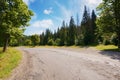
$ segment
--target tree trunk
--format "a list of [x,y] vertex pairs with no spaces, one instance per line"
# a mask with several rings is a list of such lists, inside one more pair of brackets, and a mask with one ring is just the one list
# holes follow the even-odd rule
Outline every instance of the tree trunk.
[[9,37],[11,36],[7,35],[5,39],[5,41],[3,47],[3,51],[4,53],[7,49],[8,44],[9,40]]

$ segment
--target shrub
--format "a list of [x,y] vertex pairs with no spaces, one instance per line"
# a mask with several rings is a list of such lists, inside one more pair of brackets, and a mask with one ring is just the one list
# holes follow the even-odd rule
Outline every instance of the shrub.
[[53,39],[51,39],[48,41],[48,45],[52,46],[53,44],[54,46],[54,42]]
[[104,45],[109,45],[110,43],[110,41],[106,39],[104,39],[103,42]]
[[118,38],[116,34],[113,34],[111,37],[110,41],[112,44],[117,45],[118,43]]
[[55,41],[55,44],[56,46],[60,46],[61,41],[58,37]]

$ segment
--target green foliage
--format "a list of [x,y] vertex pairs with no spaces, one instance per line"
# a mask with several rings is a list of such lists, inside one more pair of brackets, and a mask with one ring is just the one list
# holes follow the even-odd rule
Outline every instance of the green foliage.
[[17,43],[19,43],[17,39],[12,38],[10,41],[9,45],[12,46],[18,46],[19,44]]
[[[9,47],[10,46],[18,46],[23,45],[21,44],[25,42],[22,41],[23,35],[23,31],[18,33],[20,34],[18,35],[19,34],[15,34],[15,35],[10,37]],[[19,36],[19,37],[18,38],[18,36]]]
[[40,41],[40,39],[39,35],[32,35],[31,37],[32,45],[34,46],[39,45]]
[[51,46],[55,44],[54,43],[53,39],[49,39],[47,44]]
[[110,39],[110,42],[115,45],[119,44],[118,43],[118,38],[116,34],[113,34]]
[[[95,15],[94,11],[92,11],[92,15],[90,17],[89,11],[88,13],[86,6],[85,9],[83,16],[83,19],[81,23],[81,27],[78,23],[79,19],[78,21],[78,16],[77,18],[78,22],[77,20],[77,25],[76,25],[73,17],[72,16],[69,23],[69,27],[66,23],[65,25],[65,21],[62,22],[62,24],[61,28],[57,28],[59,29],[53,33],[48,29],[40,35],[41,42],[39,43],[42,45],[47,45],[49,41],[50,42],[55,41],[54,45],[60,46],[64,46],[67,45],[65,46],[80,45],[84,45],[93,44],[95,40],[96,36],[95,34],[96,26],[96,22],[95,24],[96,19],[96,15]],[[53,40],[49,40],[50,39],[51,39]]]
[[43,34],[45,34],[44,37],[44,42],[42,42],[46,45],[48,42],[48,40],[52,38],[52,33],[48,28],[45,33]]
[[61,41],[58,37],[55,41],[55,45],[58,46],[60,46],[61,45]]
[[112,31],[113,35],[115,33],[116,34],[118,38],[115,39],[118,39],[117,46],[118,44],[118,48],[120,48],[120,0],[103,0],[103,2],[99,5],[97,9],[98,9],[99,13],[99,17],[100,16],[97,20],[97,24],[98,28],[97,29],[98,33],[97,34],[103,35],[107,33],[111,33]]
[[91,21],[91,36],[92,34],[91,38],[92,36],[91,41],[92,43],[96,43],[96,37],[97,37],[95,33],[96,33],[97,26],[96,25],[96,19],[97,17],[94,11],[95,10],[92,10]]
[[67,29],[65,23],[65,21],[63,21],[61,29],[59,31],[60,45],[61,46],[62,46],[66,45],[67,39]]
[[1,26],[0,33],[1,35],[0,36],[3,42],[1,43],[4,43],[4,50],[2,51],[5,51],[11,37],[17,35],[21,34],[21,32],[24,28],[24,27],[28,25],[28,23],[30,20],[32,15],[33,15],[32,11],[28,9],[27,5],[21,0],[1,0],[0,3],[0,7],[1,5],[0,10],[0,17],[1,15],[0,22],[0,28]]
[[104,39],[103,42],[104,45],[109,45],[110,43],[110,41],[106,39]]
[[[80,36],[81,38],[79,38],[80,39],[80,42],[83,42],[84,45],[89,45],[89,44],[94,43],[94,40],[95,40],[95,30],[96,30],[96,24],[95,24],[95,21],[96,21],[96,15],[95,14],[94,11],[92,11],[92,18],[90,17],[90,14],[89,11],[87,9],[86,5],[84,9],[83,18],[82,17],[81,28],[80,28],[80,32],[82,32],[80,33],[81,36]],[[82,37],[81,37],[82,36]]]
[[69,24],[68,35],[68,39],[67,43],[69,43],[66,45],[70,46],[75,44],[76,31],[76,27],[73,17],[71,17]]
[[33,45],[32,44],[32,43],[31,39],[26,39],[24,45],[29,46]]
[[43,32],[40,36],[40,45],[45,45],[45,36]]

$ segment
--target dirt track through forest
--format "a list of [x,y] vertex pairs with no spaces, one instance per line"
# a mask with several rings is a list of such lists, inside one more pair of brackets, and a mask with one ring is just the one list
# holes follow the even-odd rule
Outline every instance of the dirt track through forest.
[[[110,54],[113,52],[102,52],[91,48],[87,48],[79,50],[80,49],[64,48],[28,48],[23,47],[19,48],[23,53],[23,59],[20,65],[14,70],[13,74],[14,76],[7,80],[120,80],[120,56],[118,55],[115,56],[119,58],[116,58],[112,59],[112,57],[110,56],[102,55],[106,53]],[[120,54],[120,53],[114,53],[116,54]]]

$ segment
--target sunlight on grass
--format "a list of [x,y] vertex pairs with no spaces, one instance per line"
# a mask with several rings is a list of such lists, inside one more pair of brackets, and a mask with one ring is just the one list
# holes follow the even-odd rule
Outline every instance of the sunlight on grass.
[[99,45],[95,47],[95,48],[99,50],[110,51],[120,51],[117,46],[111,45]]
[[0,50],[0,78],[5,78],[9,76],[12,71],[19,63],[22,57],[22,54],[19,52],[21,51],[19,51],[14,48],[10,48],[5,52],[3,54],[2,49],[1,47]]

